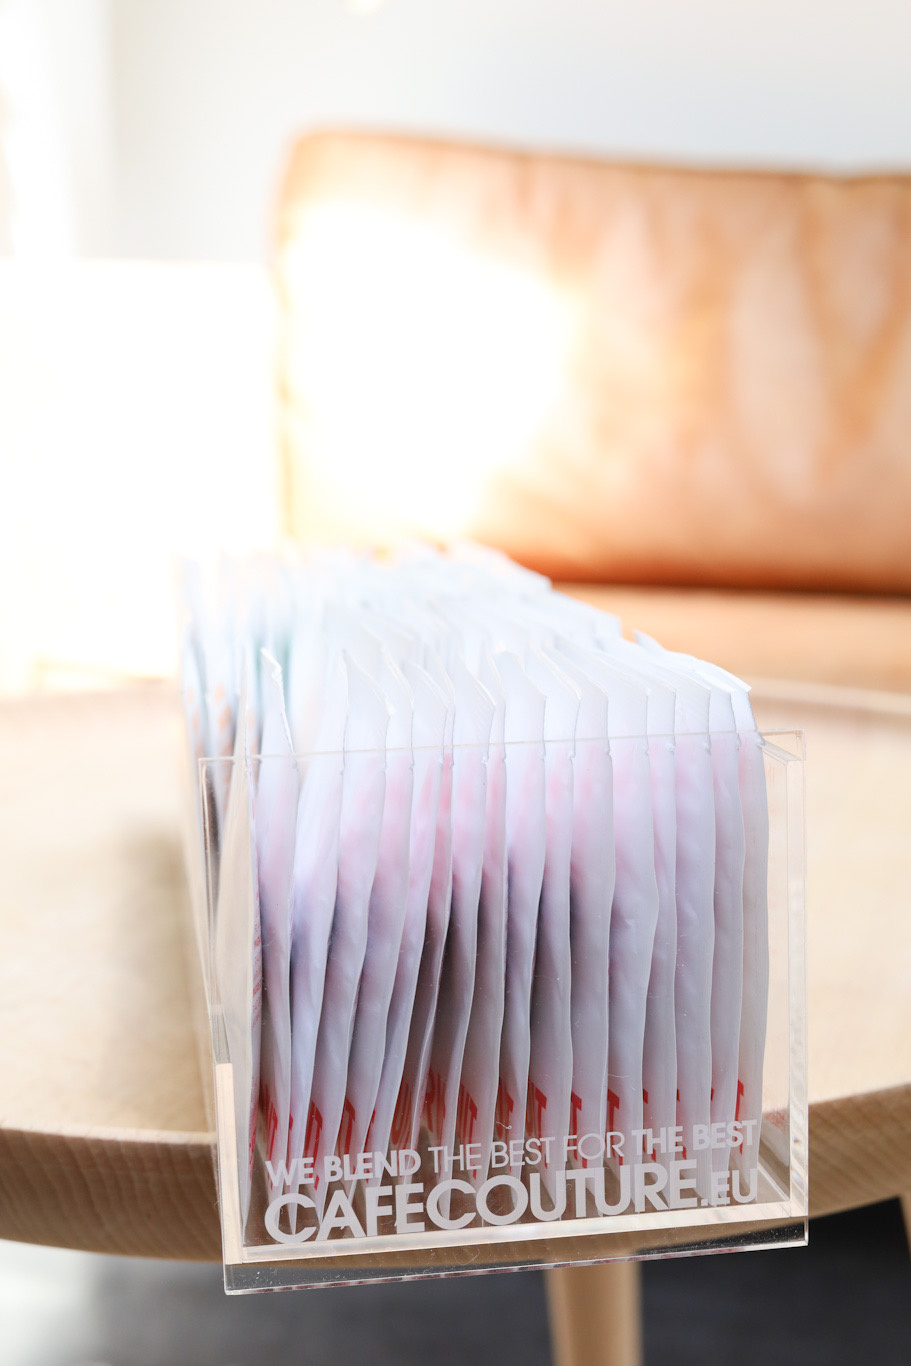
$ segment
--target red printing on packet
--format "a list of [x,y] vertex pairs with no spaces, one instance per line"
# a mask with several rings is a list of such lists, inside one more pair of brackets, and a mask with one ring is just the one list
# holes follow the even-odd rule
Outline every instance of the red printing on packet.
[[[608,1108],[608,1141],[610,1144],[610,1136],[615,1130],[615,1117],[619,1110],[620,1106],[620,1100],[616,1093],[609,1088],[607,1092]],[[623,1166],[623,1154],[621,1150],[615,1148],[618,1164]]]
[[509,1093],[501,1077],[499,1081],[495,1112],[495,1126],[498,1131],[505,1133],[511,1129],[511,1121],[510,1117],[515,1106],[515,1102]]
[[438,1135],[442,1135],[446,1112],[445,1101],[445,1091],[441,1076],[431,1069],[428,1073],[426,1090],[423,1109],[423,1115],[431,1132]]
[[412,1097],[410,1086],[407,1081],[403,1080],[400,1087],[391,1127],[391,1138],[392,1146],[397,1148],[402,1142],[408,1132],[410,1122]]

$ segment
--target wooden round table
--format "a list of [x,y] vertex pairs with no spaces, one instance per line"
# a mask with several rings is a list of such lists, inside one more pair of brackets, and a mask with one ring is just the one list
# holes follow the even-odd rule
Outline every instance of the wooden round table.
[[[38,697],[0,707],[0,888],[0,1049],[4,1058],[0,1094],[0,1238],[123,1254],[198,1260],[221,1259],[213,1167],[213,1135],[208,1127],[203,1087],[205,1039],[200,972],[193,937],[182,845],[183,724],[174,688],[152,684],[104,693]],[[911,702],[911,697],[766,682],[755,687],[754,703],[761,728],[807,731],[810,1214],[823,1214],[911,1192]],[[615,1267],[550,1274],[558,1355],[565,1362],[586,1360],[575,1299],[591,1304],[587,1276],[619,1271]],[[573,1319],[572,1343],[562,1329]]]

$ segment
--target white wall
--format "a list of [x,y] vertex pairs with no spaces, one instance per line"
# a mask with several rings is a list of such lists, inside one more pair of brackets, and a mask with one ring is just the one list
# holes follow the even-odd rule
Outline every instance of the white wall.
[[[270,209],[287,149],[301,129],[325,123],[363,124],[635,157],[756,164],[911,168],[911,2],[905,0],[639,0],[387,0],[374,15],[353,15],[340,0],[0,0],[0,249],[21,258],[0,268],[0,463],[4,479],[4,536],[0,542],[0,694],[79,675],[168,672],[175,663],[170,557],[270,541],[276,535],[273,318],[267,275]],[[61,257],[116,256],[197,260],[189,267],[61,263]],[[224,270],[199,263],[216,259],[242,263]]]
[[112,155],[111,0],[0,0],[0,253],[45,260],[83,254],[103,254],[109,250],[114,182]]
[[0,261],[0,466],[3,482],[0,546],[0,695],[35,688],[173,672],[177,661],[176,560],[180,557],[213,557],[223,548],[238,553],[275,542],[277,531],[276,463],[273,424],[273,301],[264,271],[253,265],[74,262],[41,265]]
[[116,149],[115,242],[123,255],[260,259],[267,255],[270,205],[287,147],[298,130],[340,121],[646,158],[820,168],[911,168],[911,4],[903,0],[590,0],[386,0],[374,14],[353,14],[341,0],[115,0],[112,13]]

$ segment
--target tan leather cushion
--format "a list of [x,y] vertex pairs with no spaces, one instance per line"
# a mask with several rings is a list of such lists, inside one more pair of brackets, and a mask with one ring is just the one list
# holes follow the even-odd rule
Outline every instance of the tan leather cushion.
[[299,142],[280,199],[278,268],[284,315],[282,424],[290,526],[305,539],[383,541],[408,533],[443,539],[463,533],[499,545],[518,559],[563,579],[908,591],[911,580],[911,177],[832,178],[641,168],[370,135],[322,134]]
[[911,694],[911,601],[903,598],[864,598],[839,595],[647,587],[558,585],[562,589],[620,617],[628,636],[638,629],[658,639],[665,647],[692,653],[720,664],[751,683],[761,680],[792,680]]

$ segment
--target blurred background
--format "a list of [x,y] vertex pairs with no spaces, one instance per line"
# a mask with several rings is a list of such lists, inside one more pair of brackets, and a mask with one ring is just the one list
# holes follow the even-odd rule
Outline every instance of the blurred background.
[[0,571],[0,693],[174,672],[173,557],[273,543],[279,528],[274,396],[276,312],[270,277],[278,190],[295,138],[325,126],[391,129],[523,147],[686,164],[860,171],[911,168],[911,11],[902,0],[813,0],[809,3],[652,0],[635,6],[580,0],[464,0],[456,6],[403,0],[0,0],[0,449],[4,478]]
[[[306,132],[334,126],[416,133],[534,150],[693,166],[848,172],[911,171],[911,9],[905,0],[689,0],[643,0],[634,6],[602,0],[159,0],[0,0],[0,697],[176,673],[174,568],[179,557],[274,545],[283,530],[275,368],[281,321],[272,272],[279,193],[295,141]],[[237,1366],[272,1357],[290,1361],[464,1361],[483,1353],[506,1363],[548,1360],[543,1288],[536,1274],[311,1296],[263,1296],[227,1304],[216,1267],[177,1267],[0,1243],[0,1363],[4,1366],[154,1365]],[[654,1265],[644,1276],[646,1359],[694,1363],[712,1353],[746,1362],[907,1361],[911,1329],[907,1250],[896,1204],[820,1222],[812,1251]],[[341,338],[335,383],[354,393],[381,357],[382,339]],[[562,321],[523,297],[538,322],[558,344]],[[357,247],[340,244],[339,272],[357,277]],[[452,496],[442,472],[428,486],[438,502]],[[903,649],[904,615],[888,633],[892,651]]]

